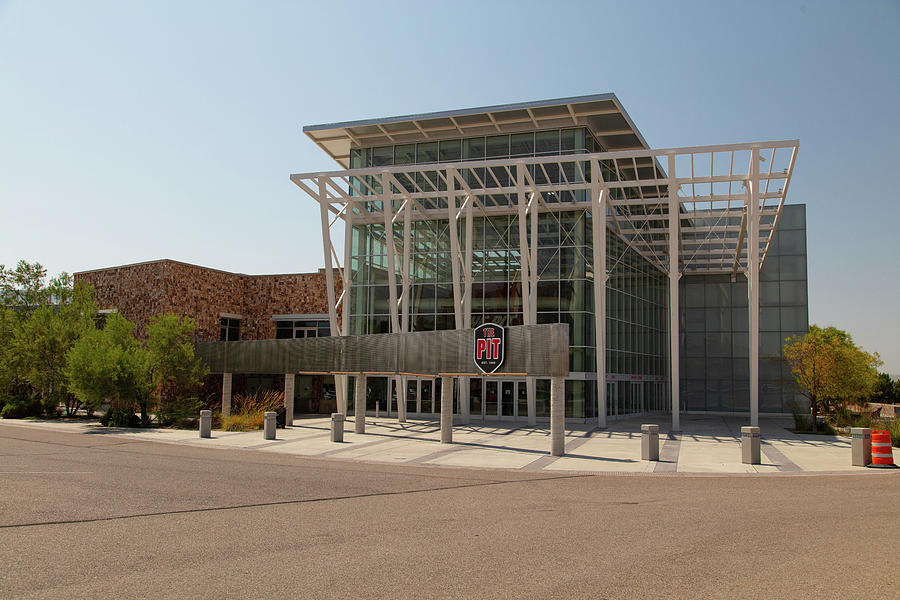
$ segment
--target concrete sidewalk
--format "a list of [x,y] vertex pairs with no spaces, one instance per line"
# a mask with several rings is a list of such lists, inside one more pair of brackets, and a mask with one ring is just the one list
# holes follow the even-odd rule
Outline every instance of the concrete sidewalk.
[[[602,431],[591,425],[570,425],[566,431],[566,456],[549,457],[549,429],[548,425],[529,426],[517,423],[479,423],[453,426],[453,444],[440,444],[439,422],[415,420],[400,424],[395,418],[366,417],[366,434],[354,434],[351,416],[345,422],[344,443],[331,443],[329,437],[330,417],[296,419],[293,427],[277,430],[277,440],[265,441],[261,431],[247,432],[213,431],[211,439],[200,439],[197,431],[160,429],[112,429],[81,422],[0,420],[2,424],[162,442],[214,447],[250,449],[258,451],[380,463],[395,463],[555,472],[680,473],[709,474],[862,472],[885,472],[851,466],[850,438],[824,435],[799,435],[786,430],[793,423],[788,419],[760,418],[762,465],[746,465],[741,462],[740,428],[747,420],[737,417],[681,415],[682,432],[669,432],[669,416],[661,415],[613,421]],[[641,461],[640,426],[644,423],[660,424],[660,462]],[[895,462],[900,458],[895,448]]]

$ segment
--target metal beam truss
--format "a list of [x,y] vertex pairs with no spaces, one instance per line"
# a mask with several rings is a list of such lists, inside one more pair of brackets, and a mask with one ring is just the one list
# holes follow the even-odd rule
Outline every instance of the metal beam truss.
[[[606,234],[609,229],[670,279],[671,374],[678,374],[677,281],[684,274],[746,274],[751,296],[758,294],[758,273],[767,256],[784,205],[799,146],[798,140],[498,159],[367,168],[291,175],[291,180],[320,205],[331,329],[338,332],[338,310],[342,315],[340,335],[348,335],[349,313],[344,310],[351,290],[350,251],[352,225],[377,223],[384,226],[387,253],[391,332],[409,332],[410,262],[410,223],[417,221],[447,221],[449,230],[455,325],[458,330],[471,328],[472,234],[474,216],[517,215],[524,324],[536,324],[538,217],[540,213],[587,210],[593,215],[606,214],[605,227],[593,218],[593,274],[595,281],[595,306],[605,316]],[[605,318],[596,318],[598,382],[605,381]],[[338,220],[344,223],[343,262],[333,243],[331,232]],[[606,406],[605,385],[597,384],[599,424],[605,425]],[[671,387],[673,424],[678,429],[678,385]],[[528,379],[529,422],[534,422],[534,380]],[[343,292],[335,299],[334,276],[337,271],[343,284]],[[466,394],[468,380],[460,387]],[[668,173],[660,166],[664,158]]]

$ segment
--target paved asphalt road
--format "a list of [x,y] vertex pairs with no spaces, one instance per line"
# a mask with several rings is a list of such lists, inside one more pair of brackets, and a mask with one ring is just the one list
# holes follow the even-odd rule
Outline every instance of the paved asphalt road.
[[0,424],[0,598],[568,598],[896,598],[900,583],[900,554],[896,545],[900,524],[900,473],[808,476],[733,476],[727,477],[574,475],[369,464],[305,458],[254,451],[210,449],[127,440],[102,433],[72,434]]

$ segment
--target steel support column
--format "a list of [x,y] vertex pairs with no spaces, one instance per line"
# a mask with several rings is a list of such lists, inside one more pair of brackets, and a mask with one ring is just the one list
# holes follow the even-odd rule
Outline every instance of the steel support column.
[[[353,205],[349,204],[344,215],[344,258],[343,267],[341,271],[343,284],[341,308],[341,336],[349,336],[349,331],[351,292],[351,278],[350,274],[353,226]],[[343,396],[343,412],[346,416],[349,391],[349,376],[340,374],[341,384],[341,389]]]
[[[326,183],[326,179],[321,177],[318,180],[318,195],[317,199],[320,205],[321,224],[322,232],[326,282],[326,292],[330,329],[334,333],[340,334],[340,329],[338,325],[336,306],[334,268],[332,258],[334,250],[331,238]],[[341,376],[336,376],[335,380],[337,412],[346,415],[346,397],[343,391],[344,383]]]
[[[402,267],[403,271],[402,280],[404,286],[401,304],[401,315],[400,324],[401,332],[410,332],[409,300],[411,271],[410,266],[411,232],[411,203],[408,198],[403,209],[403,234]],[[407,422],[406,406],[407,380],[405,376],[394,377],[395,386],[397,390],[397,414],[398,422],[403,423]]]
[[387,275],[389,291],[389,308],[391,329],[391,333],[400,333],[400,321],[398,311],[398,302],[396,284],[396,251],[393,232],[393,202],[391,198],[391,192],[392,176],[386,172],[382,172],[382,211],[384,218],[384,225],[385,245],[387,257]]
[[760,221],[759,214],[760,210],[759,201],[759,165],[760,157],[759,148],[752,148],[749,172],[749,205],[747,209],[748,282],[749,322],[749,382],[751,427],[758,427],[759,387],[758,371],[759,367],[759,233]]
[[[526,167],[523,163],[517,163],[516,168],[517,209],[520,264],[521,298],[523,313],[523,323],[527,325],[535,323],[536,311],[532,309],[532,303],[536,303],[536,295],[532,293],[532,285],[534,281],[532,273],[536,266],[532,259],[532,252],[529,246],[528,217],[528,204],[525,187]],[[530,426],[536,424],[535,379],[527,376],[526,381],[527,421]],[[532,200],[536,205],[536,199],[532,193]]]
[[[525,323],[536,324],[537,302],[537,288],[539,277],[537,271],[538,225],[539,208],[541,199],[541,192],[535,191],[530,202],[530,246],[529,251],[530,271],[530,321],[524,321]],[[526,377],[526,384],[528,419],[528,425],[536,425],[536,377]]]
[[668,251],[669,267],[668,271],[669,285],[669,331],[670,353],[670,371],[669,375],[672,407],[672,431],[680,431],[680,379],[679,346],[679,293],[678,288],[680,276],[679,264],[680,208],[675,170],[675,154],[668,154],[668,234],[669,238]]
[[606,230],[607,190],[601,187],[599,160],[593,159],[591,165],[592,237],[593,250],[592,248],[595,333],[595,345],[597,380],[597,414],[599,427],[607,427],[606,366],[606,337],[605,333],[606,315],[606,286],[608,281],[606,250]]

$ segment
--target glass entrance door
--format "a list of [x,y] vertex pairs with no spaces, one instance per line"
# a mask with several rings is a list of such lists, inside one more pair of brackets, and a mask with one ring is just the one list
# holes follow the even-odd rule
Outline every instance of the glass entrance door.
[[501,411],[500,418],[511,420],[515,418],[516,402],[516,395],[515,393],[516,381],[501,381],[501,404],[500,409]]
[[492,420],[500,419],[504,420],[523,419],[527,418],[527,386],[525,380],[501,380],[484,378],[480,380],[472,380],[470,398],[471,417]]
[[495,419],[499,418],[499,390],[500,382],[495,379],[483,379],[484,395],[484,408],[483,417],[489,419]]
[[642,383],[638,382],[632,382],[628,384],[629,391],[627,401],[627,413],[631,415],[639,415],[644,414],[644,387]]
[[434,412],[433,407],[432,382],[431,380],[420,380],[420,408],[419,412],[424,415],[430,415]]

